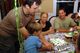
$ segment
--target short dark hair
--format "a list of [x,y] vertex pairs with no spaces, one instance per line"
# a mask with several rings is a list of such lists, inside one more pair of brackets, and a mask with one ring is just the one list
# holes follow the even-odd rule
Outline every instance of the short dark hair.
[[30,6],[28,7],[31,7],[35,1],[37,5],[40,5],[41,4],[41,0],[23,0],[23,4],[21,5],[25,6],[26,4]]
[[76,17],[77,13],[73,13],[71,17],[73,19]]
[[42,30],[42,28],[40,24],[36,22],[33,22],[29,23],[26,27],[26,28],[30,34],[34,34],[32,33],[37,32],[41,30]]
[[62,10],[65,12],[66,12],[65,8],[60,8],[59,11]]

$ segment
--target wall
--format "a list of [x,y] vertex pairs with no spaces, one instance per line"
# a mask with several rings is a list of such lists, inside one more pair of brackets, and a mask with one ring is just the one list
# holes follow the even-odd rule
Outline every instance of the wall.
[[[48,12],[49,18],[52,16],[53,16],[53,4],[54,6],[53,1],[55,0],[42,0],[42,4],[40,6],[40,12]],[[37,13],[35,17],[35,19],[39,19],[40,13]]]
[[42,0],[42,3],[40,7],[41,7],[41,12],[43,12],[43,11],[52,13],[53,11],[53,0]]

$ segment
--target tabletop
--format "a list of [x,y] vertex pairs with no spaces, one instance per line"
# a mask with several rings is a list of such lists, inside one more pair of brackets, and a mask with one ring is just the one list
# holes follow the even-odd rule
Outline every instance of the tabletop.
[[68,33],[54,33],[55,34],[50,34],[45,36],[45,37],[50,43],[54,44],[54,49],[53,47],[54,51],[49,51],[45,53],[74,53],[75,51],[75,43],[73,41],[73,37],[67,37],[69,38],[65,37],[66,36],[64,35]]

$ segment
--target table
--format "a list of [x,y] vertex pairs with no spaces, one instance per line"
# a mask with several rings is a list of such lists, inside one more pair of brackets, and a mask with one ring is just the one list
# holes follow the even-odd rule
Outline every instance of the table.
[[53,34],[50,34],[46,36],[46,39],[50,42],[51,42],[50,39],[58,39],[66,41],[68,43],[67,47],[65,44],[58,47],[64,48],[68,48],[61,51],[60,51],[56,49],[58,48],[56,44],[53,49],[55,50],[53,51],[45,52],[48,53],[71,53],[69,52],[74,53],[75,49],[75,47],[73,43],[71,37],[70,39],[66,39],[65,37],[65,33],[57,33]]

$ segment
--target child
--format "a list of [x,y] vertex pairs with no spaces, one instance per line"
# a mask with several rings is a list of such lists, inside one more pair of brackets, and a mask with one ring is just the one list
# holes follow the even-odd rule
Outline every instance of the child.
[[[42,45],[39,38],[38,39],[38,35],[40,35],[42,30],[41,25],[39,23],[33,22],[31,23],[26,27],[28,31],[30,34],[30,35],[24,42],[24,47],[25,53],[38,53],[39,52],[38,49],[41,48]],[[43,47],[43,49],[44,49],[44,48]]]

